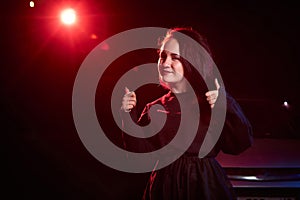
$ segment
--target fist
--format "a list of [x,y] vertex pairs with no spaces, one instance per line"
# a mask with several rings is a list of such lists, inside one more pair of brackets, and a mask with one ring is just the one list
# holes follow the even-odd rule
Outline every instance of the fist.
[[126,87],[125,88],[125,95],[123,96],[121,109],[125,111],[126,112],[130,112],[132,108],[133,109],[136,105],[137,101],[135,92],[131,91]]
[[215,79],[215,82],[216,90],[214,90],[206,92],[206,94],[205,94],[207,98],[208,103],[209,103],[211,108],[213,108],[218,97],[219,91],[220,86],[217,79]]

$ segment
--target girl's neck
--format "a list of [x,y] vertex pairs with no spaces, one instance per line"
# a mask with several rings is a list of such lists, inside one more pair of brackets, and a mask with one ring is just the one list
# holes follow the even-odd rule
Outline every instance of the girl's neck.
[[186,81],[183,81],[179,83],[173,83],[169,84],[170,90],[174,93],[184,93],[188,91],[188,89]]

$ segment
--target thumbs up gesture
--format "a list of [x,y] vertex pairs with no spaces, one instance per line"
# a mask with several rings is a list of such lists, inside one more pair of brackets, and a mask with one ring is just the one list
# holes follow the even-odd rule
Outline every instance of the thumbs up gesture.
[[214,107],[215,103],[217,100],[219,93],[220,86],[217,79],[215,79],[215,82],[216,90],[214,90],[206,92],[206,94],[205,94],[207,98],[207,100],[211,107],[212,108]]
[[130,112],[132,108],[134,108],[136,105],[137,101],[135,92],[131,91],[126,87],[125,88],[125,95],[123,96],[121,109],[125,111],[126,112]]

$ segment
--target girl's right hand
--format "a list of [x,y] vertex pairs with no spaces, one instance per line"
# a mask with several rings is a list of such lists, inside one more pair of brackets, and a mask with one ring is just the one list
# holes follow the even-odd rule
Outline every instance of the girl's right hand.
[[126,86],[125,88],[125,95],[123,96],[121,109],[126,112],[130,112],[132,108],[133,109],[136,105],[137,101],[135,92],[134,91],[130,91]]

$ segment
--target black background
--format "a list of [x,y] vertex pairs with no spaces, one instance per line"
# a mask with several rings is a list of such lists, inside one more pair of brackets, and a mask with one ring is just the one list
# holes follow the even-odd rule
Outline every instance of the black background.
[[[176,26],[191,26],[206,36],[211,46],[215,60],[228,90],[239,102],[253,125],[255,137],[260,138],[299,139],[299,55],[299,12],[296,5],[288,1],[275,2],[271,1],[219,1],[122,1],[110,0],[98,1],[94,0],[76,1],[41,0],[36,2],[36,8],[29,8],[29,1],[13,0],[1,2],[1,35],[0,39],[1,55],[0,91],[2,148],[3,158],[2,164],[4,177],[1,181],[5,186],[3,191],[12,198],[23,197],[35,199],[138,199],[145,185],[148,174],[128,174],[108,168],[92,157],[83,146],[77,134],[72,117],[72,89],[76,74],[82,62],[89,52],[102,41],[115,34],[133,28],[149,26],[170,28]],[[79,10],[79,23],[73,27],[65,27],[60,24],[58,17],[59,9],[69,4]],[[282,106],[283,101],[288,101],[291,105],[287,108]],[[113,79],[107,78],[107,84],[112,84]],[[97,39],[91,39],[92,34],[97,35]]]

